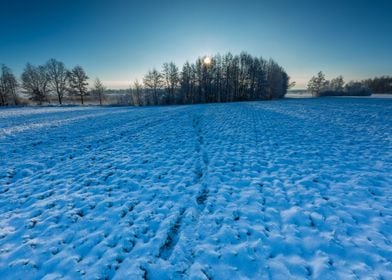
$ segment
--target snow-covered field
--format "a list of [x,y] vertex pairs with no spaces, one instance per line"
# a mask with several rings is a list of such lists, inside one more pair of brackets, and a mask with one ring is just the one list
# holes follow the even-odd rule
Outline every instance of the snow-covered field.
[[303,279],[392,279],[392,99],[354,98],[326,98],[322,99],[293,99],[280,101],[142,108],[111,107],[19,108],[0,109],[0,279],[7,279]]

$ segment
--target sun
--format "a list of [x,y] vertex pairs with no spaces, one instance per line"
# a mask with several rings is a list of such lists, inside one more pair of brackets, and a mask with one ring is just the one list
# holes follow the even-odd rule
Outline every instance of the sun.
[[210,65],[212,61],[211,58],[212,57],[206,56],[203,61],[204,64],[206,65]]

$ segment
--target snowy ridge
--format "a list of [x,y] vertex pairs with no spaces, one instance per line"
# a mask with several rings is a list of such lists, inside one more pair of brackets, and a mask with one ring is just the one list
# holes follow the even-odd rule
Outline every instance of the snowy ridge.
[[392,279],[392,189],[392,129],[391,122],[392,100],[341,98],[323,99],[296,99],[279,101],[144,108],[84,108],[76,110],[52,110],[34,114],[15,113],[6,115],[0,110],[0,117],[8,122],[0,127],[11,132],[0,137],[0,145],[9,149],[0,149],[0,274],[2,279],[218,279]]

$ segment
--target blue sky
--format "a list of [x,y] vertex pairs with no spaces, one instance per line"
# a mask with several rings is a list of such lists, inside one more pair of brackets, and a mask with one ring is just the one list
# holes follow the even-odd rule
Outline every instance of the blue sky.
[[305,87],[307,80],[321,69],[330,77],[342,74],[347,80],[384,75],[392,75],[392,1],[385,0],[331,1],[319,1],[301,0],[291,1],[203,0],[196,1],[158,0],[134,1],[50,0],[0,0],[0,62],[10,66],[18,76],[27,62],[41,64],[53,57],[63,61],[69,67],[79,64],[83,66],[91,78],[100,77],[109,87],[125,88],[136,78],[141,79],[144,73],[153,67],[160,68],[163,62],[173,61],[180,65],[187,60],[193,61],[199,56],[209,54],[246,51],[253,55],[273,58],[286,69],[299,88]]

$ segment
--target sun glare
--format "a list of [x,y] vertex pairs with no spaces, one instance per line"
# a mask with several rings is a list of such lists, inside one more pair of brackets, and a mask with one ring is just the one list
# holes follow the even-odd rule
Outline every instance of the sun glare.
[[203,61],[205,65],[210,65],[211,63],[211,57],[207,56],[206,56]]

